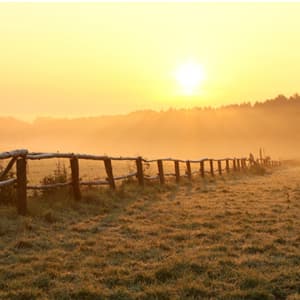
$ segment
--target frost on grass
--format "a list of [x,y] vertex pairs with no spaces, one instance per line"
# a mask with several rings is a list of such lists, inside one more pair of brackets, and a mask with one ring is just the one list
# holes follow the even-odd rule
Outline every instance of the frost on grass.
[[30,216],[18,217],[12,207],[0,206],[0,298],[7,299],[281,299],[298,300],[300,292],[300,235],[300,200],[299,167],[278,170],[271,175],[254,174],[226,177],[213,180],[194,180],[193,184],[184,183],[178,187],[169,184],[165,187],[149,186],[142,190],[134,184],[124,185],[115,193],[105,189],[85,190],[82,203],[74,203],[67,191],[48,195],[48,199],[37,198],[29,200]]

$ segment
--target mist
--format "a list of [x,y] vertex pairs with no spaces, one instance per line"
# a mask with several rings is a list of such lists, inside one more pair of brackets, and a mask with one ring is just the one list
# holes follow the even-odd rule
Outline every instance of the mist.
[[2,151],[18,148],[26,148],[31,151],[96,153],[121,156],[126,155],[141,155],[147,157],[171,157],[178,158],[227,157],[247,155],[251,152],[257,155],[260,147],[264,148],[266,153],[275,158],[286,159],[299,158],[300,134],[299,114],[300,110],[300,98],[297,94],[288,98],[282,95],[253,105],[247,103],[239,105],[231,105],[214,109],[210,108],[199,108],[162,111],[160,112],[149,110],[133,112],[126,115],[103,116],[87,118],[64,119],[60,118],[38,118],[32,124],[9,117],[0,117],[0,134]]

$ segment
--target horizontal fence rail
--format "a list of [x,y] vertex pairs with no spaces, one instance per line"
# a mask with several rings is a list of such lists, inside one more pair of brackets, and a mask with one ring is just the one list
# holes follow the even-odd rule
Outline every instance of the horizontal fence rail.
[[13,178],[9,179],[0,181],[0,187],[3,186],[10,185],[16,182],[18,180],[16,178]]
[[[148,160],[139,156],[137,157],[112,157],[101,155],[80,154],[72,153],[50,153],[30,152],[24,149],[7,152],[0,153],[0,161],[10,159],[6,167],[0,173],[0,189],[6,186],[14,185],[16,187],[17,201],[17,209],[19,214],[24,215],[27,213],[27,190],[46,190],[64,187],[71,186],[75,200],[79,201],[81,198],[81,193],[80,186],[109,185],[112,190],[116,189],[116,181],[125,180],[131,178],[136,178],[140,186],[144,186],[145,181],[158,180],[163,185],[168,177],[175,177],[176,183],[179,183],[181,178],[185,177],[191,180],[196,174],[203,178],[209,174],[213,177],[217,174],[221,176],[225,173],[236,172],[248,169],[252,165],[260,165],[270,167],[280,166],[280,161],[274,161],[269,158],[253,160],[245,157],[239,158],[226,158],[220,159],[206,158],[202,158],[198,160],[186,160],[170,158],[161,158]],[[29,185],[27,178],[27,164],[28,160],[36,160],[53,159],[58,158],[70,159],[71,179],[69,182],[65,182],[42,185]],[[105,180],[98,180],[84,181],[80,180],[79,160],[88,160],[103,161],[106,174]],[[114,176],[112,161],[134,161],[136,166],[136,171],[120,176]],[[157,163],[157,175],[146,175],[144,168],[151,163]],[[164,163],[174,163],[174,173],[165,172]],[[9,173],[15,164],[16,166],[16,178],[7,178]],[[180,164],[185,165],[185,172],[181,175]],[[197,170],[191,170],[195,165],[199,166]]]

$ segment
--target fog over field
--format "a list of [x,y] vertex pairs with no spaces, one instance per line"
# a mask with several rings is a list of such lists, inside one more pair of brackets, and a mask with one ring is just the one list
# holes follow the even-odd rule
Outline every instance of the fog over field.
[[5,151],[14,148],[27,148],[31,151],[42,151],[79,152],[116,155],[142,155],[148,157],[154,157],[169,156],[182,158],[217,157],[247,155],[250,151],[257,155],[259,147],[263,147],[265,151],[275,159],[299,158],[300,132],[299,114],[300,110],[300,96],[296,95],[289,97],[280,95],[273,99],[252,105],[248,103],[217,108],[200,108],[163,111],[159,112],[150,110],[133,112],[125,115],[102,116],[96,117],[67,119],[45,118],[38,118],[32,123],[22,121],[9,117],[0,117],[0,126],[1,150]]
[[259,1],[165,1],[45,1],[8,1],[0,4],[0,226],[0,299],[25,300],[300,300],[300,11],[300,3]]

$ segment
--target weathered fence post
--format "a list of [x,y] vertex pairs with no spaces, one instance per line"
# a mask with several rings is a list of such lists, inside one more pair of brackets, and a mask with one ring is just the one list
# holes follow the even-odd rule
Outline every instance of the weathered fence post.
[[236,171],[237,169],[236,160],[234,157],[233,162],[233,170]]
[[177,160],[174,161],[175,173],[176,183],[179,183],[180,181],[180,174],[179,161]]
[[226,172],[229,173],[230,172],[229,161],[230,160],[226,159]]
[[17,185],[17,208],[18,214],[22,215],[26,215],[27,211],[27,170],[26,166],[27,162],[26,161],[26,157],[22,157],[18,159],[17,158],[16,165]]
[[163,161],[161,160],[157,160],[158,169],[159,173],[159,176],[160,184],[164,184],[165,182],[164,174],[163,165]]
[[247,160],[245,157],[243,160],[243,168],[246,169],[247,169]]
[[218,171],[219,175],[222,175],[222,169],[221,164],[221,160],[218,160]]
[[108,181],[111,188],[111,189],[115,189],[116,188],[114,179],[113,174],[113,172],[111,160],[110,158],[105,158],[104,161]]
[[204,164],[204,160],[201,160],[200,163],[200,174],[202,178],[203,176],[203,179],[205,175]]
[[138,178],[139,185],[144,186],[144,177],[143,170],[142,157],[138,157],[136,160],[137,174],[137,180]]
[[81,199],[80,183],[79,174],[79,165],[78,158],[76,157],[72,157],[70,160],[71,171],[72,185],[73,194],[74,198],[76,201],[80,201]]
[[214,176],[214,170],[213,163],[213,159],[210,159],[210,170],[211,176]]
[[240,171],[241,170],[240,159],[237,159],[237,170]]
[[192,176],[191,167],[190,161],[188,159],[186,162],[186,173],[189,180],[191,180]]

